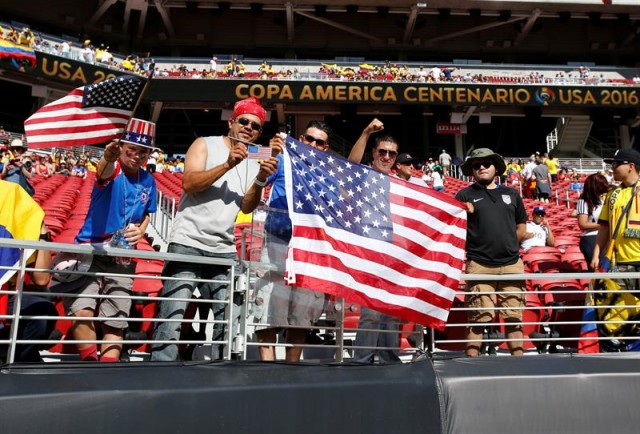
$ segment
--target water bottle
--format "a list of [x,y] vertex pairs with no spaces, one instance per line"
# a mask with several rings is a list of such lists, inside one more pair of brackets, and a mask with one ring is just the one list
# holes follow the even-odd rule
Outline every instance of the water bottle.
[[[115,232],[111,240],[110,244],[111,246],[123,249],[135,249],[135,246],[130,244],[126,239],[124,233],[124,228]],[[129,266],[131,263],[131,257],[114,257],[116,264],[123,266]]]

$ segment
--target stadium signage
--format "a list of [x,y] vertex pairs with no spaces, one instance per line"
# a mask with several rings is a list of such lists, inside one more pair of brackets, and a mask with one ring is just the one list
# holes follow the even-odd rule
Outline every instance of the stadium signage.
[[561,86],[511,85],[466,84],[430,84],[396,83],[385,84],[353,83],[344,84],[299,82],[285,83],[271,83],[240,83],[235,85],[235,98],[255,97],[272,102],[326,102],[349,103],[379,103],[481,105],[489,106],[494,105],[563,106],[585,106],[626,107],[637,106],[640,99],[637,88],[629,87]]
[[457,124],[445,122],[438,122],[436,125],[436,134],[467,134],[467,124]]
[[[640,88],[629,86],[564,86],[513,84],[509,85],[481,83],[455,83],[352,82],[289,80],[230,80],[226,79],[196,80],[181,78],[159,78],[153,80],[144,100],[151,101],[180,102],[226,102],[253,96],[272,103],[350,103],[455,105],[508,106],[603,107],[613,108],[638,107],[640,100]],[[37,66],[28,72],[44,78],[77,86],[100,81],[122,75],[126,72],[81,62],[47,53],[37,52]]]
[[64,82],[78,86],[86,84],[95,83],[118,76],[126,74],[124,71],[118,71],[82,62],[46,53],[37,52],[37,64],[32,72],[39,76],[57,81]]

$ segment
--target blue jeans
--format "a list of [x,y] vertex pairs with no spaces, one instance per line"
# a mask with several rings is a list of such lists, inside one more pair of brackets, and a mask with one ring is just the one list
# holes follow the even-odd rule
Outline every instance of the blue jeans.
[[[18,321],[18,339],[25,340],[44,340],[49,338],[55,327],[56,320],[34,319],[23,319]],[[54,305],[48,299],[22,294],[20,315],[41,316],[57,316],[58,313]],[[42,362],[39,351],[44,345],[40,344],[22,344],[17,347],[15,362]],[[13,312],[15,297],[9,297],[8,311]]]
[[[163,270],[163,276],[178,278],[182,278],[186,280],[166,280],[160,297],[169,297],[183,299],[191,298],[196,286],[195,279],[228,280],[229,266],[167,261]],[[160,300],[159,305],[158,319],[183,319],[189,301],[167,300]],[[180,339],[181,323],[177,322],[158,322],[155,326],[153,340],[176,341]],[[172,253],[226,259],[237,259],[237,253],[217,254],[175,243],[171,243],[168,248],[168,253]],[[203,299],[216,300],[227,300],[228,286],[224,283],[199,283],[198,288]],[[152,344],[151,361],[175,361],[178,357],[178,344]],[[219,303],[211,305],[214,313],[214,320],[219,321],[225,320],[226,305]],[[213,340],[222,340],[226,331],[224,324],[214,324],[213,333]],[[212,359],[219,359],[223,345],[213,344],[212,349]],[[236,312],[240,312],[240,307],[236,306]],[[201,323],[201,330],[205,325]]]
[[[362,306],[361,311],[361,315],[358,326],[359,329],[399,330],[399,319]],[[358,331],[356,335],[355,346],[377,347],[399,347],[400,343],[400,333],[395,333]],[[374,357],[377,353],[380,363],[396,363],[401,362],[396,351],[388,349],[378,349],[368,348],[366,349],[356,349],[354,353],[354,361],[369,363],[374,362]]]

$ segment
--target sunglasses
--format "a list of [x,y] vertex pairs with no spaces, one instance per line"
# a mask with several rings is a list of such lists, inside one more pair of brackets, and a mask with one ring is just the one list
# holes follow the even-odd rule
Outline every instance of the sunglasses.
[[380,157],[383,157],[388,156],[393,159],[394,159],[397,157],[398,153],[399,152],[391,150],[383,149],[378,149],[377,152]]
[[489,168],[494,164],[492,162],[488,160],[486,160],[482,161],[474,162],[472,165],[472,169],[474,170],[478,170],[483,167],[488,169]]
[[262,127],[258,122],[252,121],[246,118],[239,118],[235,120],[237,121],[236,122],[242,126],[246,126],[250,125],[251,129],[255,131],[262,131]]
[[324,139],[319,139],[313,136],[308,134],[304,134],[303,137],[306,143],[310,144],[314,142],[319,146],[323,147],[327,145],[327,141],[323,140]]

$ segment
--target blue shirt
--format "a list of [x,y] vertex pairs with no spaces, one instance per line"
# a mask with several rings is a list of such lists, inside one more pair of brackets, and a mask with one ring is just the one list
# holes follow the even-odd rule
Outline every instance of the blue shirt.
[[277,155],[278,163],[277,170],[267,179],[267,183],[272,185],[269,200],[269,208],[275,211],[269,211],[265,223],[265,227],[267,231],[286,240],[290,239],[292,230],[291,221],[288,214],[288,204],[286,194],[284,163],[284,158],[282,154]]
[[76,239],[76,243],[92,242],[90,243],[102,242],[111,237],[114,232],[125,227],[129,223],[141,223],[146,214],[156,212],[157,206],[157,193],[155,180],[150,173],[140,169],[137,175],[126,175],[117,164],[113,177],[106,180],[97,180],[92,192],[90,207],[84,223]]

